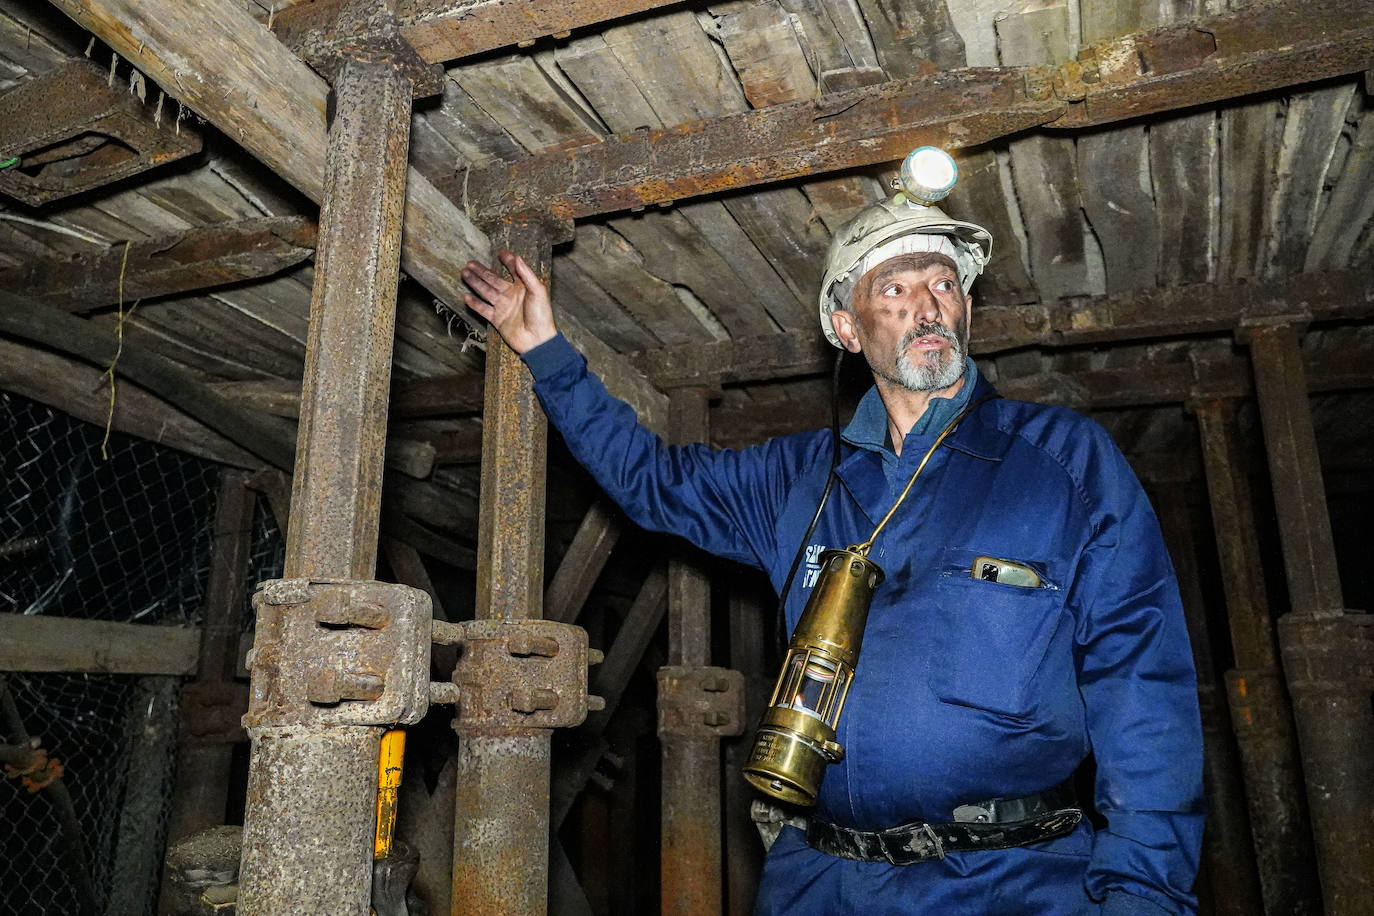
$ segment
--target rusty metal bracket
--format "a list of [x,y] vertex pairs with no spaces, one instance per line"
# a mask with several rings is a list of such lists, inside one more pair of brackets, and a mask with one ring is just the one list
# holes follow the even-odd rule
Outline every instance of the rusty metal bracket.
[[671,666],[660,668],[657,673],[658,695],[658,735],[665,736],[698,737],[704,736],[725,737],[742,734],[744,726],[744,676],[740,671],[718,667],[698,667]]
[[459,695],[455,729],[550,729],[580,725],[589,711],[604,708],[602,698],[588,695],[588,666],[602,661],[602,652],[588,648],[587,632],[582,628],[554,621],[482,619],[435,627],[435,642],[460,646],[461,653],[453,676]]
[[18,157],[16,165],[0,171],[0,192],[33,206],[95,188],[198,152],[203,144],[199,133],[169,115],[165,127],[158,124],[151,108],[130,92],[127,83],[110,80],[110,73],[81,57],[41,77],[24,83],[0,97],[0,162]]
[[411,82],[414,99],[441,94],[445,71],[441,64],[427,62],[403,36],[395,14],[395,0],[355,0],[344,4],[337,17],[327,26],[306,31],[293,46],[297,54],[333,85],[346,59],[389,64],[404,74]]
[[430,650],[431,600],[425,592],[407,586],[363,580],[278,579],[261,583],[252,599],[258,622],[254,649],[249,651],[248,666],[255,673],[244,727],[318,726],[414,724],[428,709]]

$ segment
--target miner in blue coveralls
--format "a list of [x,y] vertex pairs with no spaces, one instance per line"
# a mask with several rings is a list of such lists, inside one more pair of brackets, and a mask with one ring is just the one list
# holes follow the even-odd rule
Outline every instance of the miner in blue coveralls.
[[[1176,582],[1154,515],[1128,464],[1102,428],[1069,410],[998,398],[967,353],[973,282],[989,259],[990,233],[898,195],[864,209],[834,236],[820,294],[821,329],[832,344],[865,357],[875,380],[843,432],[836,486],[806,544],[801,544],[832,468],[830,430],[787,436],[739,451],[666,446],[588,372],[585,361],[556,330],[547,291],[522,258],[499,252],[514,282],[473,261],[464,268],[468,305],[492,323],[529,367],[544,409],[572,452],[633,520],[648,529],[679,534],[709,552],[764,569],[779,590],[799,549],[808,560],[786,600],[787,625],[794,626],[815,580],[817,552],[862,541],[889,510],[938,435],[966,409],[875,543],[870,556],[887,574],[874,596],[859,662],[837,732],[846,756],[827,770],[806,829],[786,825],[769,851],[755,908],[759,914],[1107,914],[1118,916],[1194,913],[1193,886],[1202,834],[1201,741],[1195,678]],[[1095,805],[1106,826],[1095,831],[1066,786],[1089,753],[1096,759]],[[926,848],[928,854],[893,857],[892,849]],[[942,841],[922,848],[908,839],[930,835]]]

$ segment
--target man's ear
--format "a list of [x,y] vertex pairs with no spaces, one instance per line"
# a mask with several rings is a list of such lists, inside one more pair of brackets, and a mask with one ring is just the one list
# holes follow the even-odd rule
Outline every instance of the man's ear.
[[854,316],[851,312],[844,310],[837,310],[831,313],[832,328],[846,351],[853,353],[859,353],[862,349],[857,336],[856,321]]

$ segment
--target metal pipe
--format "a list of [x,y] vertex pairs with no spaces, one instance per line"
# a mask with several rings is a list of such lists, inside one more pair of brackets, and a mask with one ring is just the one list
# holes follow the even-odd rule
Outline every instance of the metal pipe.
[[1369,661],[1374,651],[1374,632],[1369,615],[1345,612],[1300,347],[1301,321],[1249,327],[1243,337],[1250,347],[1292,609],[1279,620],[1279,639],[1288,686],[1292,698],[1315,840],[1318,869],[1327,916],[1365,913],[1374,895],[1374,723],[1369,703],[1374,677]]
[[[306,359],[284,576],[368,580],[374,575],[404,201],[412,83],[398,68],[384,61],[347,60],[335,84]],[[246,805],[239,911],[245,914],[367,914],[370,901],[377,765],[382,728],[369,726],[295,727],[251,727],[253,749]],[[252,671],[256,694],[261,673]]]
[[[465,723],[460,711],[454,727],[460,737],[456,791],[452,911],[455,916],[539,916],[547,911],[551,730],[538,728],[503,728]],[[532,391],[532,381],[520,358],[493,332],[487,337],[484,427],[478,542],[477,619],[538,619],[542,612],[546,421]],[[549,236],[537,222],[511,221],[494,228],[493,243],[520,253],[546,284],[550,281],[552,257]]]
[[[715,916],[721,911],[722,881],[721,783],[719,738],[703,730],[672,731],[664,727],[664,717],[660,714],[661,770],[661,913],[682,916]],[[696,668],[710,665],[710,578],[690,555],[680,555],[669,560],[668,585],[669,665]],[[669,394],[670,436],[676,444],[709,441],[709,390],[702,388],[674,388]]]

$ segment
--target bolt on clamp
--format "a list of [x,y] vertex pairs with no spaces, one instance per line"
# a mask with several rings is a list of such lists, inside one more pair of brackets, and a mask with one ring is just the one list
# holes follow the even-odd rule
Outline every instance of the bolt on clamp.
[[588,695],[588,666],[602,661],[602,652],[589,648],[586,631],[573,625],[543,620],[477,620],[435,625],[434,641],[461,646],[461,652],[453,677],[459,702],[454,727],[460,731],[510,728],[547,729],[577,726],[584,720],[588,711],[604,708],[603,698]]
[[359,726],[412,724],[420,720],[428,709],[432,602],[425,592],[402,585],[365,580],[315,580],[302,578],[270,580],[260,584],[252,599],[258,622],[254,645],[247,662],[254,675],[244,727],[321,726]]

